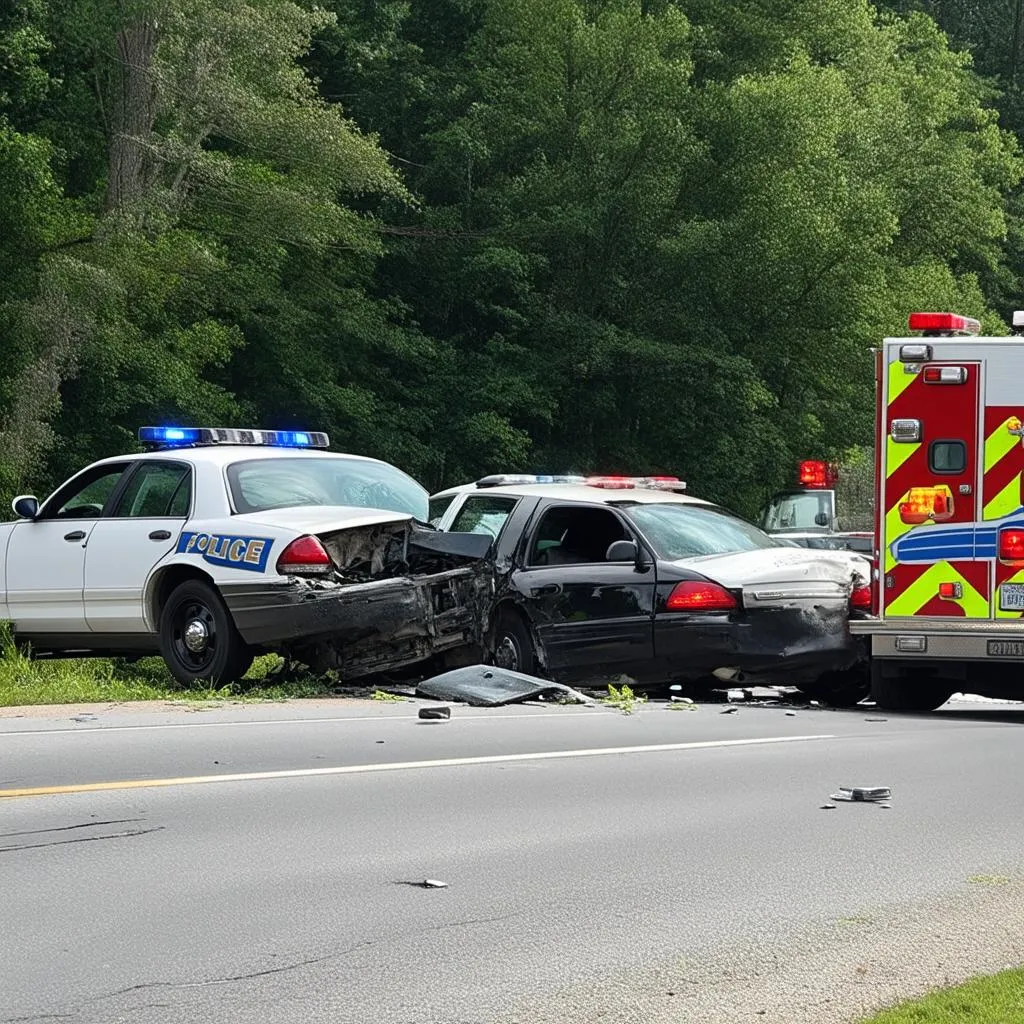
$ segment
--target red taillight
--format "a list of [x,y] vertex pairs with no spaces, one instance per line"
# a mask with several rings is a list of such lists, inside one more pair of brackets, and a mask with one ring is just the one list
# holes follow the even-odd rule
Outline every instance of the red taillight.
[[924,368],[923,377],[925,383],[934,384],[964,384],[967,379],[967,368],[960,366],[929,366]]
[[325,574],[331,571],[332,563],[329,555],[316,537],[307,535],[299,538],[289,544],[279,556],[276,567],[279,575]]
[[909,321],[909,329],[930,332],[938,332],[954,334],[965,334],[976,335],[980,333],[980,323],[975,319],[951,313],[918,312],[910,314]]
[[851,608],[860,610],[871,611],[873,606],[873,589],[871,585],[865,585],[854,588],[851,594],[850,601]]
[[1004,562],[1019,562],[1024,561],[1024,530],[1016,529],[1004,529],[999,532],[999,540],[998,547],[999,559]]
[[723,611],[736,609],[737,605],[735,598],[725,589],[714,583],[702,581],[686,581],[677,584],[667,599],[666,610],[671,611]]

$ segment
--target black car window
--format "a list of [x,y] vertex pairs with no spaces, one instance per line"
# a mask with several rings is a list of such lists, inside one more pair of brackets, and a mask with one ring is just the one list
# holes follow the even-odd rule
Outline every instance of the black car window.
[[718,506],[676,503],[632,504],[626,511],[660,558],[671,560],[773,548],[784,546],[752,524]]
[[528,562],[533,565],[580,564],[606,562],[607,549],[616,540],[631,539],[617,515],[608,509],[582,506],[553,506],[544,513],[531,540]]
[[449,532],[460,532],[484,534],[497,538],[506,521],[518,502],[519,498],[490,495],[482,495],[468,497],[453,522]]

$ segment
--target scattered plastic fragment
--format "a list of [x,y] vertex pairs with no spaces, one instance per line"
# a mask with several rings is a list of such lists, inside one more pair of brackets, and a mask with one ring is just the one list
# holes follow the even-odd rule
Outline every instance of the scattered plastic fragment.
[[96,721],[98,716],[88,713],[83,713],[72,718],[71,721],[82,722]]
[[867,722],[887,722],[889,719],[882,717],[869,717],[864,720]]
[[425,888],[444,888],[448,887],[448,883],[434,879],[425,879],[422,885]]
[[786,711],[785,714],[788,717],[794,717],[796,716],[796,712],[794,711]]
[[722,710],[719,714],[734,714],[738,712],[738,708],[734,707],[733,705]]
[[426,720],[443,720],[450,719],[451,715],[451,707],[421,707],[418,712],[418,718]]
[[889,787],[840,787],[839,791],[830,795],[830,799],[847,802],[874,802],[887,801],[891,799],[891,791]]
[[669,688],[672,691],[681,691],[682,687],[681,684],[671,684]]
[[674,695],[670,697],[671,702],[682,703],[691,705],[695,703],[691,698],[675,696]]
[[581,693],[567,686],[537,677],[497,667],[482,664],[454,669],[417,683],[416,696],[434,699],[465,702],[471,706],[492,707],[534,700],[543,695],[570,702],[589,704],[594,703]]
[[837,804],[831,803],[826,803],[822,805],[820,809],[836,809]]

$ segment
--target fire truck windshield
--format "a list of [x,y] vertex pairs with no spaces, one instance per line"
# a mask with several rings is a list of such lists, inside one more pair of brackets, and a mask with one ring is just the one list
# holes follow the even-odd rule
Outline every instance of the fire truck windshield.
[[834,514],[834,490],[801,490],[776,494],[762,513],[759,524],[764,531],[772,533],[818,531],[825,532],[831,528]]

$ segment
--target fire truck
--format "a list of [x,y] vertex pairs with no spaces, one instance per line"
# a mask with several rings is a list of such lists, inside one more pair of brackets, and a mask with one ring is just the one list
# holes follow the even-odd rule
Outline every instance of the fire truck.
[[[840,470],[835,463],[818,460],[804,460],[798,464],[797,486],[776,493],[760,513],[758,523],[769,534],[803,547],[823,549],[848,549],[869,554],[874,549],[873,515],[869,509],[856,512],[856,503],[849,494],[840,499]],[[849,524],[862,528],[848,529]]]
[[[1004,699],[1024,699],[1024,446],[1024,336],[981,337],[977,320],[951,313],[915,313],[910,316],[908,337],[886,339],[876,354],[876,526],[878,570],[871,618],[851,623],[851,630],[870,639],[872,694],[879,706],[894,710],[925,711],[939,707],[958,691]],[[1024,313],[1014,313],[1015,330],[1024,327]]]

